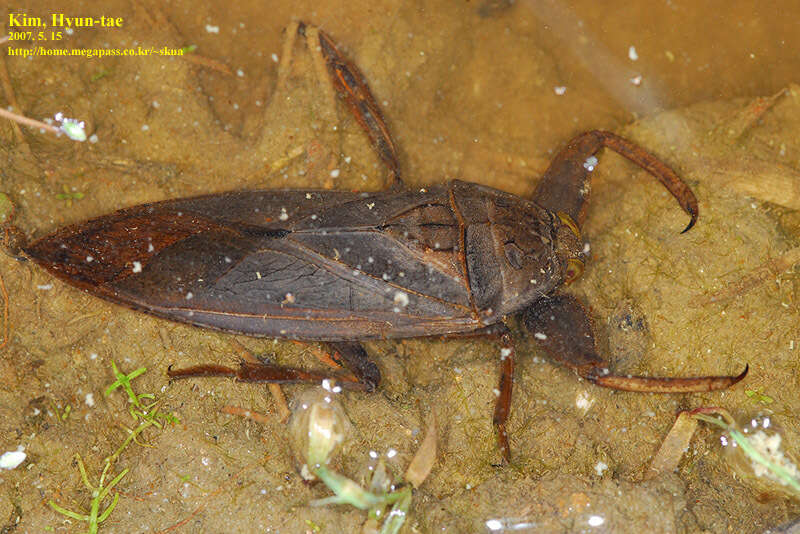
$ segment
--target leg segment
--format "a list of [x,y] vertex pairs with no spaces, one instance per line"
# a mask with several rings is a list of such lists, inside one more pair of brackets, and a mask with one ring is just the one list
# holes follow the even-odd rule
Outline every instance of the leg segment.
[[[379,108],[363,75],[355,64],[347,58],[339,51],[331,37],[319,29],[319,43],[333,86],[344,100],[358,122],[367,134],[380,157],[389,168],[392,187],[397,188],[402,187],[396,148]],[[299,23],[297,32],[305,36],[307,26],[303,23]]]
[[514,356],[514,346],[510,334],[507,329],[504,333],[500,335],[499,341],[501,346],[501,366],[500,379],[497,392],[497,398],[493,418],[493,423],[497,430],[498,445],[503,458],[506,463],[510,463],[510,449],[506,427],[506,423],[510,410],[511,398],[513,386]]
[[368,357],[366,352],[359,342],[331,342],[326,344],[330,351],[331,358],[338,364],[342,365],[353,372],[359,383],[363,385],[366,391],[373,392],[379,383],[381,378],[379,369]]
[[509,415],[513,385],[513,379],[515,348],[509,329],[503,323],[499,323],[471,332],[458,334],[450,336],[442,336],[443,338],[456,337],[460,338],[471,337],[489,337],[497,341],[501,347],[501,368],[499,385],[495,393],[497,397],[493,418],[493,423],[497,432],[498,446],[504,461],[510,463],[510,450],[506,426],[506,422]]
[[357,343],[351,342],[327,343],[331,349],[330,358],[337,364],[344,363],[354,374],[334,372],[324,373],[280,366],[266,362],[256,362],[242,361],[238,369],[217,365],[199,365],[177,370],[169,369],[168,376],[172,379],[203,377],[232,377],[244,382],[267,383],[319,383],[326,379],[334,380],[344,388],[350,390],[373,391],[381,379],[377,366],[369,360],[363,348]]
[[549,299],[543,299],[531,306],[524,312],[523,321],[525,326],[533,335],[537,342],[550,356],[576,371],[580,376],[601,386],[627,391],[669,393],[704,392],[728,388],[743,379],[749,371],[747,367],[739,376],[714,376],[679,378],[645,377],[638,376],[616,375],[610,373],[607,362],[596,353],[592,323],[583,307],[573,297],[566,295],[557,295]]
[[639,146],[611,132],[597,130],[585,133],[573,139],[569,143],[553,160],[537,186],[534,199],[537,203],[554,212],[566,213],[581,225],[585,217],[585,203],[589,190],[590,174],[597,162],[592,158],[602,147],[610,148],[639,166],[659,180],[678,202],[682,209],[692,217],[684,232],[688,231],[695,223],[698,217],[698,207],[696,198],[685,182],[666,164]]

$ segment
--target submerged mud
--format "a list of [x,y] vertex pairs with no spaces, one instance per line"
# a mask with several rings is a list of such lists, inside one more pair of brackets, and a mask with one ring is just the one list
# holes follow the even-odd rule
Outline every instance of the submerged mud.
[[[333,467],[359,482],[367,479],[378,455],[398,478],[421,444],[430,411],[436,414],[438,461],[414,496],[404,532],[542,531],[547,532],[760,532],[800,516],[798,501],[746,481],[725,462],[715,429],[701,426],[677,470],[643,482],[644,472],[680,410],[720,405],[744,420],[765,412],[781,423],[786,449],[796,452],[800,438],[797,355],[800,306],[796,260],[799,243],[800,90],[790,82],[798,66],[771,38],[786,31],[784,21],[732,10],[729,21],[750,20],[739,35],[674,39],[675,21],[692,20],[694,28],[707,28],[701,13],[661,15],[646,2],[615,17],[619,33],[605,34],[609,6],[575,5],[566,10],[577,24],[569,35],[531,3],[486,2],[456,11],[449,5],[296,4],[208,6],[112,2],[103,6],[127,21],[119,31],[77,30],[69,46],[198,45],[196,55],[229,66],[229,75],[209,61],[143,58],[4,58],[12,88],[25,114],[41,118],[60,110],[85,120],[98,143],[76,144],[26,130],[21,141],[8,122],[0,123],[0,190],[14,202],[16,224],[30,236],[40,236],[66,224],[143,202],[241,188],[326,187],[379,190],[387,176],[359,127],[326,89],[303,40],[295,42],[282,79],[277,66],[288,56],[280,29],[294,18],[323,26],[362,68],[383,108],[401,151],[401,171],[415,188],[457,177],[528,195],[550,158],[572,135],[593,128],[614,129],[658,154],[685,178],[700,200],[699,224],[682,236],[687,217],[651,177],[611,152],[600,155],[584,236],[592,246],[584,278],[567,289],[591,306],[600,346],[618,372],[659,376],[737,374],[749,363],[750,375],[730,391],[690,395],[646,395],[605,390],[546,360],[516,329],[519,356],[509,426],[513,463],[502,468],[491,424],[500,348],[489,342],[421,339],[366,344],[384,378],[377,394],[345,393],[340,398],[352,429]],[[0,472],[0,531],[79,532],[86,526],[53,511],[49,499],[68,509],[87,511],[91,497],[81,480],[74,454],[81,454],[92,483],[134,425],[125,393],[102,394],[113,381],[112,360],[126,373],[144,365],[148,370],[132,382],[137,393],[153,393],[159,410],[180,420],[147,429],[116,458],[112,474],[131,469],[117,486],[119,502],[100,532],[328,532],[359,531],[366,514],[348,506],[311,507],[310,501],[331,494],[323,485],[303,482],[285,425],[265,387],[222,380],[167,382],[166,367],[204,362],[236,363],[234,340],[280,364],[320,366],[308,349],[290,343],[221,334],[166,322],[103,302],[60,283],[30,263],[0,254],[0,273],[8,293],[9,340],[0,351],[0,453],[24,446],[28,460],[15,470]],[[604,44],[623,69],[606,75],[627,88],[621,93],[602,85],[581,58],[582,41]],[[266,415],[260,422],[220,412],[225,405]],[[66,10],[62,3],[37,2],[28,12]],[[285,386],[290,405],[308,386]],[[634,42],[644,24],[652,26],[652,41]],[[742,40],[752,43],[755,58],[740,59]],[[720,48],[734,51],[716,64],[711,59]],[[641,87],[628,81],[642,72]]]

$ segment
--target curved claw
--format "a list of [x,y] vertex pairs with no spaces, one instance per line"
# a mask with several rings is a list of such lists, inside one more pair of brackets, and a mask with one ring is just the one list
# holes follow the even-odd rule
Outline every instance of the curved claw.
[[595,368],[583,377],[601,386],[619,390],[638,392],[673,393],[705,392],[729,388],[743,379],[748,373],[749,365],[746,365],[744,371],[736,376],[712,376],[679,378],[663,377],[623,376],[609,374],[600,376],[596,373],[601,369]]
[[581,225],[585,217],[586,201],[589,189],[590,176],[596,162],[590,162],[591,157],[603,147],[609,148],[641,167],[656,178],[672,195],[678,202],[681,207],[692,218],[682,233],[692,228],[697,221],[699,213],[697,199],[686,183],[665,163],[638,145],[611,132],[597,130],[582,134],[571,140],[568,144],[553,160],[537,186],[534,201],[553,212],[565,212]]

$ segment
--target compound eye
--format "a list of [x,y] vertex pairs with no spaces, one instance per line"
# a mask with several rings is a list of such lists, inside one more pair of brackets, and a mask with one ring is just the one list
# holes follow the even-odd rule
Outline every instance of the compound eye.
[[581,234],[579,229],[577,225],[573,219],[567,214],[563,212],[558,212],[557,215],[564,225],[565,225],[569,228],[579,241],[581,238]]
[[567,260],[567,267],[565,275],[565,279],[564,284],[569,285],[570,284],[582,275],[584,270],[584,263],[580,260],[575,258],[571,258]]

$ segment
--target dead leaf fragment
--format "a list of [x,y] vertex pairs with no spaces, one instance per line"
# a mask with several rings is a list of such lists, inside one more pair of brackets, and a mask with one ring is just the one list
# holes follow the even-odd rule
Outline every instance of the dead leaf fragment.
[[404,478],[416,488],[422,484],[429,474],[436,460],[437,436],[435,413],[431,412],[425,437],[415,455],[411,461],[406,471]]
[[676,469],[689,445],[691,439],[696,429],[698,422],[689,412],[681,412],[670,430],[652,461],[650,466],[644,478],[647,479],[653,478],[664,472],[671,472]]

